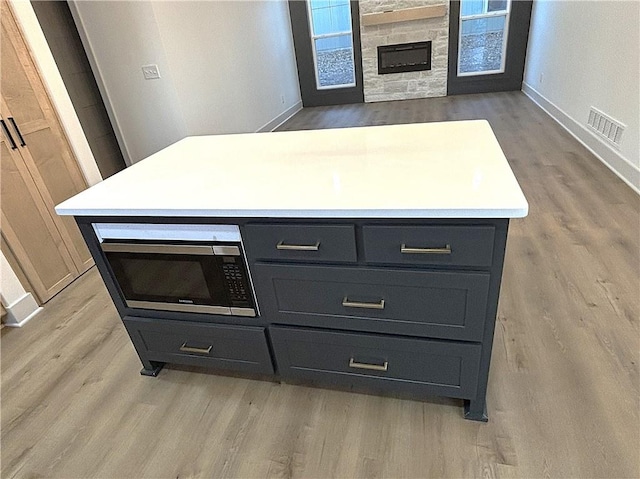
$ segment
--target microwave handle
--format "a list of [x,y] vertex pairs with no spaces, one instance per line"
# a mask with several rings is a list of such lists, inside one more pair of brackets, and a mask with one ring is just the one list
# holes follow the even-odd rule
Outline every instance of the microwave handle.
[[101,247],[103,251],[108,252],[136,253],[165,254],[200,255],[215,255],[213,246],[209,245],[177,245],[155,244],[111,243],[102,243]]

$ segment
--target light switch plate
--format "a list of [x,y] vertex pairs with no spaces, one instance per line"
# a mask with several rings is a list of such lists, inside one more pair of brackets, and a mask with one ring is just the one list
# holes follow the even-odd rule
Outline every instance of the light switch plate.
[[153,79],[159,79],[160,75],[158,67],[156,64],[152,64],[148,65],[142,66],[142,70],[143,72],[144,78],[148,80]]

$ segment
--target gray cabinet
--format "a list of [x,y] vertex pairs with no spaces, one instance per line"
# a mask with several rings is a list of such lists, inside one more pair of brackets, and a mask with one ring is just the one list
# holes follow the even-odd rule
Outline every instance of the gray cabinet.
[[262,313],[272,321],[284,324],[387,333],[451,339],[481,340],[484,326],[490,275],[485,272],[423,271],[363,267],[359,268],[258,263],[251,268],[257,285],[258,300]]
[[153,363],[173,363],[252,373],[273,374],[273,368],[264,328],[256,327],[236,326],[165,320],[149,318],[124,317],[123,322],[145,366],[142,374],[156,376],[158,368],[154,367]]
[[[361,220],[337,224],[295,224],[295,219],[286,224],[246,224],[244,236],[262,318],[267,322],[278,374],[283,379],[361,390],[403,392],[421,395],[441,395],[465,399],[465,418],[486,421],[485,400],[493,336],[508,224],[507,219],[443,220]],[[290,238],[307,245],[321,245],[316,251],[299,251],[289,256],[277,251],[276,245],[287,243]],[[324,243],[328,245],[323,254],[319,251]]]
[[491,267],[493,252],[493,243],[495,228],[491,226],[384,226],[374,225],[363,227],[364,252],[365,260],[370,263],[378,263],[416,265],[450,265],[472,267]]
[[[144,367],[141,373],[154,376],[166,362],[274,376],[286,380],[358,390],[425,396],[440,395],[464,399],[466,418],[486,421],[485,401],[493,337],[509,219],[402,219],[332,219],[188,218],[179,222],[239,224],[260,315],[254,318],[178,312],[127,309],[91,226],[92,218],[76,218]],[[173,221],[148,217],[136,221],[153,223]],[[100,218],[99,222],[123,222],[122,218]]]
[[255,259],[264,260],[303,262],[327,262],[331,263],[356,262],[357,257],[354,225],[345,224],[339,225],[330,225],[322,224],[318,225],[308,224],[289,225],[285,224],[250,224],[245,227],[244,241]]
[[270,333],[280,373],[285,378],[311,379],[321,384],[361,387],[380,390],[396,391],[403,389],[425,395],[439,395],[470,399],[475,398],[478,376],[481,346],[475,343],[449,342],[409,338],[387,335],[374,335],[296,328],[272,327]]

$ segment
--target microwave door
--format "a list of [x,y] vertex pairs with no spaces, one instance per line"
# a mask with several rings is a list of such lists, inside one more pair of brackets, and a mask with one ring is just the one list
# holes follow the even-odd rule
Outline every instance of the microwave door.
[[[128,306],[134,308],[200,312],[215,314],[230,314],[224,279],[219,263],[221,258],[214,255],[211,248],[204,246],[197,250],[190,246],[146,245],[128,245],[128,251],[105,251]],[[154,247],[160,248],[153,252]]]

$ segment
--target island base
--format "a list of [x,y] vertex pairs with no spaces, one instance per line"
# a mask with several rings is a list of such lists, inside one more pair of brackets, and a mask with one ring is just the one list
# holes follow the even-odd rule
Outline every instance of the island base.
[[[504,218],[394,219],[348,219],[184,218],[177,221],[151,217],[137,218],[130,229],[145,231],[148,225],[192,225],[194,231],[205,225],[230,225],[240,229],[246,250],[247,269],[251,274],[259,316],[250,317],[134,307],[123,300],[123,293],[94,228],[95,224],[128,231],[122,218],[82,217],[76,219],[143,366],[141,375],[156,377],[165,363],[262,375],[274,380],[315,382],[328,388],[366,389],[372,393],[422,398],[439,396],[465,400],[464,419],[488,422],[485,401],[509,219]],[[284,238],[294,239],[300,250],[282,248]],[[324,245],[316,251],[315,243]]]
[[150,367],[143,367],[140,372],[141,375],[146,376],[153,377],[157,377],[159,373],[162,369],[164,367],[165,363],[161,363],[151,362],[149,366]]
[[483,401],[473,400],[475,401],[465,400],[464,403],[464,418],[470,420],[482,422],[488,422],[488,416],[486,406],[486,401],[482,400]]

